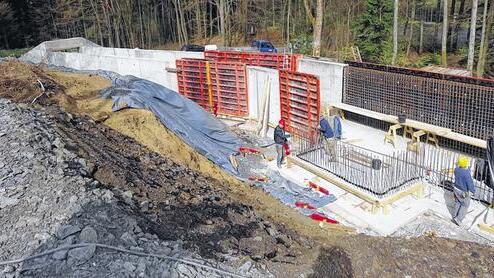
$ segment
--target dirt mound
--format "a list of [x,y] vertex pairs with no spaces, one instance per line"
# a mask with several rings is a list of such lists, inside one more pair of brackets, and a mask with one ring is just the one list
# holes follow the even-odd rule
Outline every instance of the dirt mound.
[[[112,112],[112,101],[108,99],[102,99],[100,94],[101,90],[110,86],[110,81],[96,75],[53,71],[48,71],[40,67],[26,64],[12,59],[4,63],[0,63],[0,88],[6,88],[0,92],[0,96],[19,102],[30,103],[38,95],[42,93],[41,88],[37,82],[39,78],[45,86],[49,84],[49,88],[58,88],[47,96],[43,96],[37,102],[43,105],[55,104],[63,108],[67,111],[79,115],[87,115],[97,122],[101,122],[121,133],[133,138],[151,150],[167,156],[177,163],[187,166],[210,177],[227,180],[231,183],[235,181],[232,177],[224,172],[220,168],[198,153],[165,127],[161,123],[150,111],[138,109],[129,109],[116,112]],[[25,84],[22,86],[14,86],[6,84]]]
[[63,92],[65,88],[59,84],[45,73],[40,67],[32,65],[21,63],[16,60],[9,59],[4,62],[0,63],[0,97],[11,99],[17,102],[31,103],[35,98],[43,93],[43,87],[49,96]]

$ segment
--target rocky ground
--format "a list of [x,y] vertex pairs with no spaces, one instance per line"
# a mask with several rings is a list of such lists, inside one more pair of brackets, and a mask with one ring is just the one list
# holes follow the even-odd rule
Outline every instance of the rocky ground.
[[[87,119],[76,118],[64,112],[51,109],[50,115],[0,100],[0,154],[1,183],[0,190],[1,228],[0,259],[5,260],[38,253],[65,245],[84,243],[102,243],[134,251],[175,257],[207,260],[216,267],[249,276],[269,276],[278,272],[280,264],[298,264],[301,246],[311,246],[311,242],[277,224],[262,219],[249,206],[232,201],[226,194],[215,188],[217,183],[145,149],[133,141]],[[78,277],[85,276],[143,276],[152,277],[174,275],[189,277],[214,275],[213,272],[179,263],[137,256],[91,246],[65,250],[18,265],[9,265],[4,270],[4,276],[24,275],[53,277],[58,275]],[[310,269],[301,265],[301,273]]]
[[[68,113],[59,107],[57,95],[67,89],[55,80],[42,79],[53,87],[53,94],[45,96],[35,106],[13,103],[0,98],[0,277],[193,277],[230,276],[210,269],[165,259],[159,256],[180,258],[249,277],[405,277],[491,277],[494,272],[494,248],[473,243],[427,236],[416,238],[383,238],[339,233],[332,229],[323,228],[285,207],[256,188],[228,180],[215,179],[172,161],[166,155],[153,152],[136,141],[90,118]],[[40,92],[38,86],[30,84],[26,91],[10,84],[29,84],[45,77],[41,68],[36,79],[29,73],[20,81],[11,70],[3,71],[0,64],[0,96],[29,104]],[[65,249],[26,262],[1,265],[3,261],[29,256],[60,247]],[[69,246],[81,243],[86,245],[73,248]],[[97,245],[91,243],[104,244],[114,248]]]

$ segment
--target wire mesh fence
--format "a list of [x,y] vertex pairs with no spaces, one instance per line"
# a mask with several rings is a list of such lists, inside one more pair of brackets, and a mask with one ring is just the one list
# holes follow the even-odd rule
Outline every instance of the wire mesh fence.
[[[306,136],[296,136],[293,140],[293,147],[295,155],[299,158],[331,173],[356,187],[356,188],[377,198],[384,198],[404,190],[418,182],[425,182],[451,190],[454,183],[454,170],[459,153],[445,149],[438,148],[421,142],[416,151],[397,151],[391,155],[388,155],[337,140],[325,140],[319,135]],[[480,158],[471,158],[470,168],[476,189],[473,198],[486,203],[492,203],[494,199],[494,185],[488,171],[486,162]]]

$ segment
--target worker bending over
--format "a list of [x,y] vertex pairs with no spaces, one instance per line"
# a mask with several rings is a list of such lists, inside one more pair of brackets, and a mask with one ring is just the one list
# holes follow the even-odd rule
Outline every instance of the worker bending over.
[[285,120],[281,119],[278,124],[274,131],[274,139],[276,147],[277,155],[277,167],[280,168],[285,157],[284,146],[287,142],[288,135],[285,134]]
[[320,120],[320,124],[319,122],[320,127],[319,129],[324,140],[324,147],[326,154],[330,156],[331,157],[331,161],[335,161],[337,160],[336,151],[336,139],[333,130],[330,125],[328,121],[325,117],[321,115]]
[[458,160],[458,166],[455,168],[454,173],[455,180],[453,189],[453,193],[455,198],[455,204],[453,213],[453,217],[452,221],[456,224],[460,226],[468,210],[470,202],[471,194],[474,194],[476,189],[472,179],[470,171],[468,167],[469,162],[467,157],[460,156]]

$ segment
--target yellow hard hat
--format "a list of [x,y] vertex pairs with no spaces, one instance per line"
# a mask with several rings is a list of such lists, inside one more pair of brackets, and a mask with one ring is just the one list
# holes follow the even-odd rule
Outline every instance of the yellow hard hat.
[[462,168],[467,168],[469,163],[469,159],[468,158],[464,156],[460,156],[458,159],[458,163],[457,161],[459,167]]

